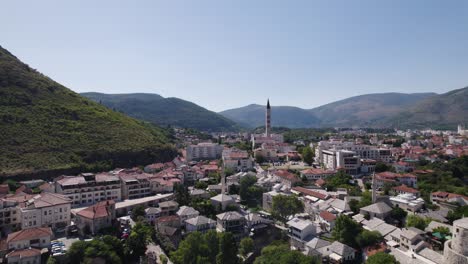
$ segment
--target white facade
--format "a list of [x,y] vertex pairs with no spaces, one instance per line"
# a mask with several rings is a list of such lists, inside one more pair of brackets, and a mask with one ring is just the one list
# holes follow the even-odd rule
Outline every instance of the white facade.
[[21,225],[23,230],[24,229],[47,226],[54,228],[67,227],[70,223],[71,200],[65,196],[58,194],[44,193],[34,197],[26,202],[24,207],[21,208]]

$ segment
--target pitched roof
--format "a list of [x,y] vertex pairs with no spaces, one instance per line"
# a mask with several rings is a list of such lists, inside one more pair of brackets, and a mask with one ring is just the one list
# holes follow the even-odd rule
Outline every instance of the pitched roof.
[[383,213],[384,214],[389,212],[393,209],[385,203],[383,202],[378,202],[362,208],[361,209],[365,211],[381,214]]
[[346,256],[355,252],[355,250],[351,247],[345,244],[335,241],[330,246],[331,251],[341,256]]
[[336,218],[337,217],[333,214],[327,211],[324,211],[320,212],[320,217],[329,222],[332,221],[334,221]]
[[40,208],[58,205],[64,204],[71,203],[71,199],[66,196],[60,194],[54,193],[47,193],[47,192],[35,196],[30,200],[34,205],[35,208]]
[[309,168],[311,169],[306,169],[301,171],[302,174],[309,174],[318,175],[329,174],[331,174],[329,175],[337,173],[334,171],[325,170],[318,168]]
[[331,245],[331,242],[321,239],[317,237],[316,237],[307,243],[306,242],[306,246],[312,249],[316,249]]
[[90,219],[93,219],[107,217],[111,215],[112,213],[110,210],[109,206],[113,205],[116,203],[112,200],[107,200],[109,201],[101,201],[94,205],[84,209],[78,212],[77,215],[83,217]]
[[189,224],[194,226],[198,226],[208,224],[214,224],[216,221],[213,220],[204,216],[201,215],[199,216],[185,220],[185,222]]
[[193,208],[191,207],[185,206],[181,206],[177,212],[176,214],[180,216],[190,215],[199,214],[199,212]]
[[297,186],[299,187],[293,187],[292,190],[295,191],[296,191],[304,195],[307,195],[311,196],[324,200],[328,198],[328,195],[318,192],[313,190]]
[[52,236],[52,231],[50,227],[39,227],[41,228],[36,227],[36,228],[25,229],[9,234],[7,239],[7,243],[18,241],[29,240],[41,238],[47,236]]
[[288,180],[292,182],[296,182],[301,180],[294,174],[289,172],[290,171],[284,170],[277,170],[274,174],[274,175],[283,179]]
[[241,214],[235,211],[231,211],[223,213],[216,215],[217,219],[224,221],[230,221],[242,219],[246,219]]
[[393,187],[394,190],[407,193],[411,193],[416,194],[414,193],[419,193],[419,191],[413,188],[409,187],[405,185],[401,185],[399,186]]
[[33,248],[29,248],[27,249],[15,250],[7,254],[7,258],[13,257],[26,258],[36,256],[40,256],[41,254],[41,250],[39,249]]

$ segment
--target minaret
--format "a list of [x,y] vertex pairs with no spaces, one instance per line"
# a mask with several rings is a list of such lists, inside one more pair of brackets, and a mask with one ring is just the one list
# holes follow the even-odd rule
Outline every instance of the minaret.
[[226,183],[225,170],[224,163],[222,167],[221,178],[221,193],[223,196],[226,192]]
[[271,129],[271,109],[269,101],[269,99],[267,100],[266,113],[266,118],[265,131],[265,135],[268,139],[270,137]]
[[375,171],[372,176],[372,203],[376,203],[376,197],[377,199],[376,190],[375,174]]

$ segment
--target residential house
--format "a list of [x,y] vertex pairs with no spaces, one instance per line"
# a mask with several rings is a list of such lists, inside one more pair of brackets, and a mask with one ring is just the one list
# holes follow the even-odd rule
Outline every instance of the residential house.
[[188,233],[197,231],[198,232],[203,232],[201,233],[207,232],[207,231],[216,229],[216,221],[215,221],[204,216],[201,215],[196,217],[185,220],[185,229]]
[[115,203],[112,199],[107,201],[103,201],[79,211],[75,215],[75,223],[80,231],[81,234],[86,234],[88,231],[92,234],[96,234],[101,230],[112,226],[116,218]]
[[64,195],[53,193],[42,193],[22,202],[20,205],[21,215],[21,225],[22,229],[47,226],[54,228],[63,228],[70,225],[70,221],[71,199]]
[[349,246],[340,242],[336,241],[334,242],[328,246],[323,247],[318,249],[318,250],[322,256],[322,257],[326,257],[333,263],[343,263],[345,262],[354,260],[356,256],[356,250]]
[[26,248],[28,249],[23,249],[15,250],[11,252],[6,255],[6,259],[9,264],[40,264],[41,262],[41,250],[36,248]]
[[327,211],[321,211],[319,215],[319,220],[322,231],[323,230],[329,231],[330,233],[334,226],[335,225],[336,215],[331,213]]
[[313,238],[317,233],[317,228],[311,220],[307,220],[296,218],[294,218],[287,222],[289,232],[289,236],[291,239],[291,246],[299,249],[303,249],[305,244]]
[[290,188],[294,187],[296,183],[301,182],[300,178],[298,177],[294,174],[286,170],[276,170],[273,174],[273,176],[277,182],[279,182],[284,186],[290,189]]
[[179,207],[179,204],[175,201],[171,201],[173,200],[169,201],[160,202],[158,205],[161,211],[161,216],[165,216],[170,215],[176,213]]
[[244,216],[243,216],[239,213],[235,211],[230,211],[228,212],[222,213],[217,215],[217,230],[221,232],[231,232],[237,238],[243,237],[244,236],[246,231],[245,228],[246,224],[246,220]]
[[186,221],[185,220],[199,216],[200,214],[198,211],[191,207],[187,206],[181,206],[177,212],[176,213],[180,218],[182,223],[183,222]]
[[330,176],[334,175],[336,172],[337,171],[322,170],[324,169],[314,168],[310,168],[312,169],[308,169],[301,171],[301,177],[305,177],[310,181],[315,181],[319,179],[325,179]]
[[25,229],[9,234],[7,238],[7,247],[9,250],[13,250],[26,249],[31,247],[40,248],[46,248],[50,247],[51,243],[51,239],[53,235],[52,231],[50,227],[37,227],[33,228]]
[[392,208],[385,203],[383,202],[378,202],[365,207],[360,208],[360,214],[365,215],[369,215],[370,219],[371,218],[375,217],[383,220],[384,219],[389,215],[392,210]]
[[152,207],[147,207],[149,208],[145,208],[145,217],[148,222],[152,224],[154,224],[155,220],[161,216],[161,210],[160,208]]
[[229,206],[236,206],[237,204],[235,200],[232,196],[225,194],[219,194],[211,198],[210,199],[211,203],[212,203],[216,210],[220,211],[224,211]]

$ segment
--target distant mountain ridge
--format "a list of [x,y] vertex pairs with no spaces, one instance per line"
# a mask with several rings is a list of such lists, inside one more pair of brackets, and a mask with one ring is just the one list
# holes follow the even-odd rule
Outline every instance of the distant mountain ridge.
[[[341,100],[311,109],[305,109],[287,106],[275,107],[272,101],[272,121],[274,126],[283,126],[293,128],[301,127],[305,128],[316,127],[389,127],[412,128],[430,127],[439,128],[455,128],[458,123],[468,123],[468,87],[442,94],[430,93],[414,93],[410,94],[400,93],[384,93],[360,95]],[[222,111],[221,114],[239,123],[244,124],[251,128],[264,125],[265,106],[255,105],[248,106]]]
[[191,102],[172,97],[165,98],[157,94],[144,93],[118,94],[109,94],[91,92],[87,93],[81,93],[81,95],[108,107],[122,112],[132,117],[150,122],[162,126],[172,126],[188,128],[192,128],[203,131],[235,131],[239,129],[236,123],[217,113],[208,110]]

